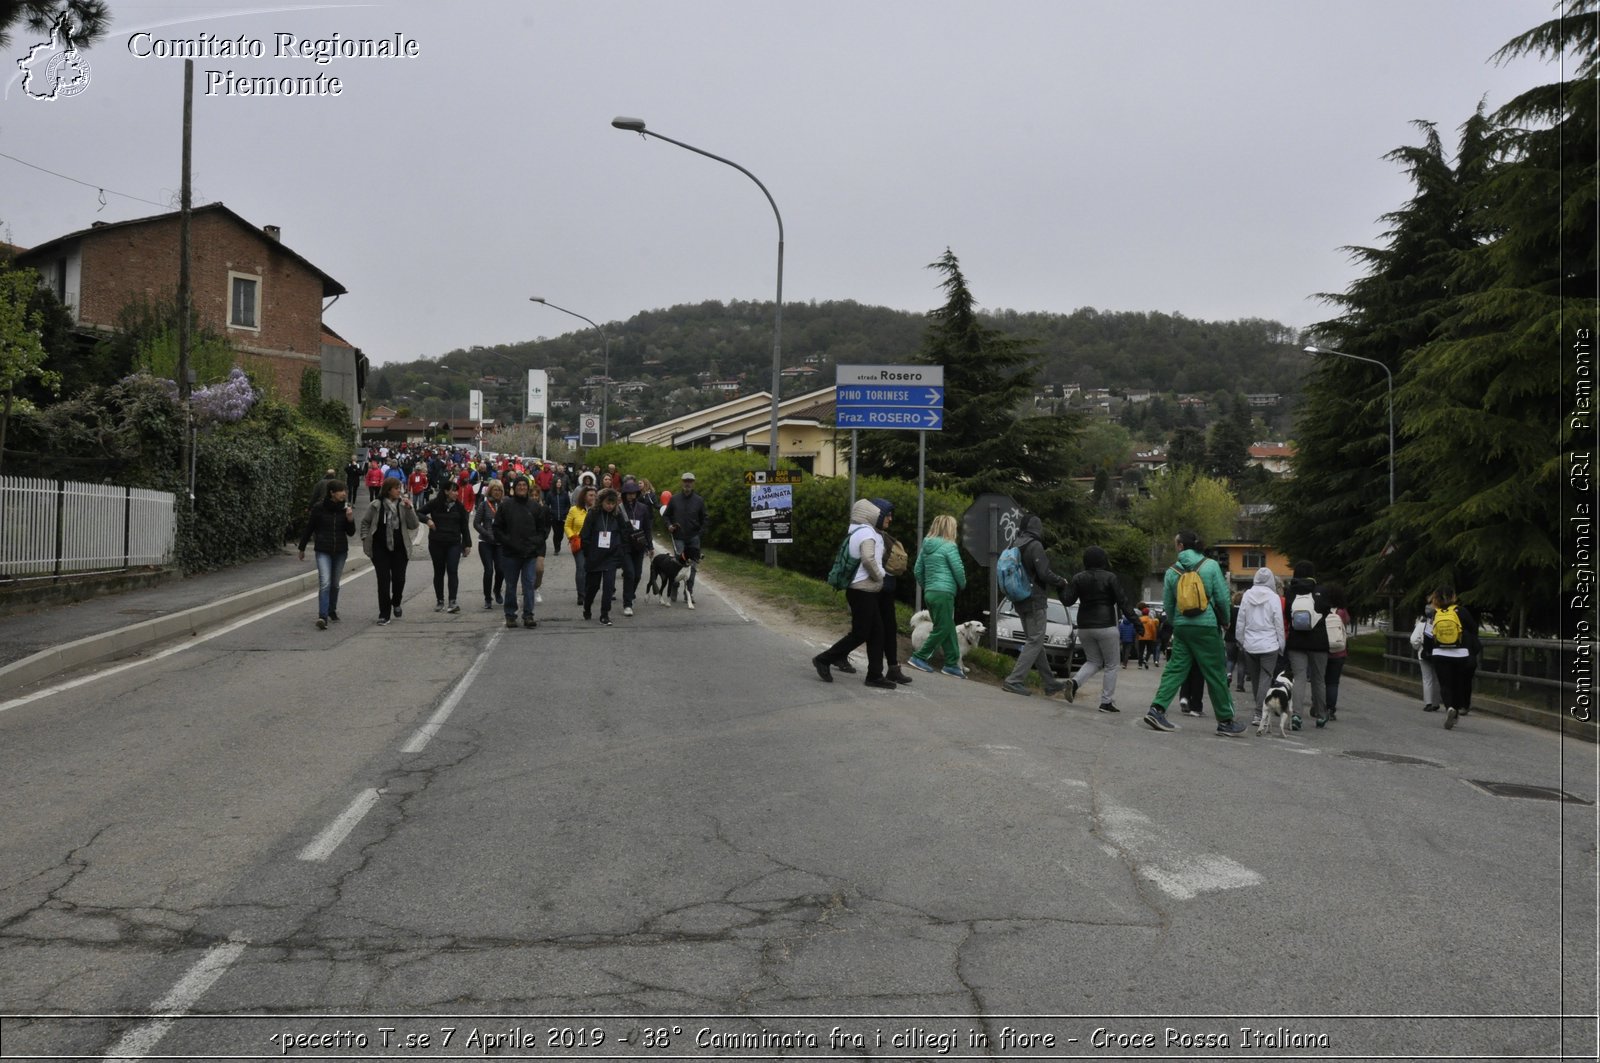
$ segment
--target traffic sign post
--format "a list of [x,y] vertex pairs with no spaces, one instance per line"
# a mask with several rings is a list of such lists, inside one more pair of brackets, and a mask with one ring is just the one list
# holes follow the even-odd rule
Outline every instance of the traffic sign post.
[[580,414],[579,435],[581,448],[599,447],[601,440],[601,418],[599,414],[591,413]]
[[1009,544],[1020,529],[1023,511],[1011,496],[997,493],[985,493],[979,495],[961,516],[962,543],[978,563],[989,570],[989,606],[986,626],[990,649],[997,649],[996,631],[998,604],[998,590],[994,568],[999,555]]

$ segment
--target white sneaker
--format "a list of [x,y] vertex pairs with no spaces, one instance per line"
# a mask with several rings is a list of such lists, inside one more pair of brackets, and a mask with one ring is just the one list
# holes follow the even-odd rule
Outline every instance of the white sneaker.
[[626,617],[632,617],[634,613],[632,606],[623,608],[623,615]]

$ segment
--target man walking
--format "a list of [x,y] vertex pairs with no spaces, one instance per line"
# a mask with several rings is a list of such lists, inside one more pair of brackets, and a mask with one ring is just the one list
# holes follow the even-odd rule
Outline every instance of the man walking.
[[1173,627],[1172,653],[1162,673],[1160,686],[1144,719],[1148,726],[1157,731],[1170,732],[1178,729],[1166,718],[1165,709],[1189,673],[1191,662],[1197,663],[1210,693],[1219,736],[1236,737],[1247,731],[1245,725],[1234,717],[1222,632],[1230,618],[1230,599],[1226,580],[1217,562],[1204,556],[1199,534],[1187,529],[1179,532],[1174,541],[1179,551],[1176,563],[1168,569],[1164,580],[1163,605]]
[[[1329,648],[1326,618],[1332,608],[1315,580],[1315,565],[1303,559],[1295,564],[1292,578],[1286,590],[1284,609],[1287,654],[1294,676],[1296,705],[1302,705],[1301,680],[1309,687],[1309,703],[1318,727],[1325,725],[1326,699],[1326,676]],[[1292,728],[1299,731],[1301,723],[1299,712],[1292,716]]]
[[[666,509],[665,520],[672,538],[675,555],[691,565],[691,574],[684,583],[692,595],[695,583],[695,566],[701,557],[701,537],[708,522],[707,508],[703,499],[696,491],[696,478],[693,472],[682,473],[680,491],[674,494]],[[694,608],[691,596],[688,607]]]
[[494,518],[493,539],[499,552],[500,565],[504,579],[504,611],[506,628],[517,627],[518,589],[522,592],[521,621],[524,628],[537,628],[535,613],[537,578],[543,567],[550,518],[547,508],[530,497],[529,482],[525,476],[517,476],[513,482],[512,495],[501,504]]
[[1048,595],[1050,590],[1065,591],[1069,581],[1053,572],[1043,540],[1045,533],[1042,520],[1038,515],[1030,514],[1024,518],[1021,530],[1011,544],[1019,549],[1023,571],[1029,576],[1034,591],[1027,597],[1012,603],[1023,625],[1024,641],[1016,666],[1003,682],[1004,691],[1023,696],[1032,696],[1025,684],[1029,671],[1036,666],[1043,681],[1046,697],[1070,688],[1066,680],[1057,680],[1051,669],[1044,649],[1048,630]]

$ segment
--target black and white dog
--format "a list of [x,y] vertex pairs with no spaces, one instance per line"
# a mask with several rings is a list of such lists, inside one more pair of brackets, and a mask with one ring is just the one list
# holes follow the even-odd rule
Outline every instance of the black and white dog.
[[651,559],[649,580],[646,589],[646,598],[655,598],[659,604],[669,607],[681,594],[689,609],[695,609],[692,593],[687,582],[697,570],[696,562],[668,553],[658,553]]
[[1293,676],[1285,670],[1276,676],[1264,698],[1265,709],[1257,726],[1257,736],[1265,734],[1272,718],[1276,718],[1281,738],[1287,736],[1293,713]]

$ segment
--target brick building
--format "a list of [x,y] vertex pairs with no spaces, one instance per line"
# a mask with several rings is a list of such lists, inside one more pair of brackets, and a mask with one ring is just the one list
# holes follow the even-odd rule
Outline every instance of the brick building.
[[[281,242],[278,226],[256,227],[219,202],[191,209],[191,276],[192,299],[199,321],[271,373],[277,394],[293,401],[305,368],[323,369],[330,331],[322,326],[323,301],[347,292],[341,284]],[[36,269],[79,324],[85,330],[115,330],[122,308],[142,298],[150,302],[175,298],[179,272],[179,212],[95,225],[17,253],[16,263]],[[357,394],[347,394],[345,385],[324,391],[328,398],[342,398],[354,409],[359,409],[359,383],[365,374],[341,364],[338,378],[354,382]],[[364,357],[334,334],[333,347],[354,351],[364,371]]]

